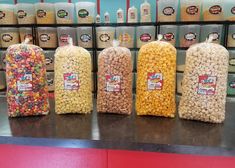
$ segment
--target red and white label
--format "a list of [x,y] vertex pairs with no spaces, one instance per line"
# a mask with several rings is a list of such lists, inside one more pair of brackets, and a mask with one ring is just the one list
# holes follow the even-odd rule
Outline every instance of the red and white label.
[[121,76],[115,75],[107,75],[105,76],[106,82],[106,91],[109,92],[120,92],[121,90]]
[[215,76],[201,75],[203,76],[199,76],[198,87],[197,93],[200,95],[214,95],[216,93],[217,77]]
[[78,74],[74,73],[65,73],[64,76],[64,89],[67,90],[78,90],[80,85],[79,84],[79,79]]
[[154,72],[152,73],[148,73],[147,76],[147,82],[148,90],[162,90],[163,86],[163,75],[162,73],[158,73]]

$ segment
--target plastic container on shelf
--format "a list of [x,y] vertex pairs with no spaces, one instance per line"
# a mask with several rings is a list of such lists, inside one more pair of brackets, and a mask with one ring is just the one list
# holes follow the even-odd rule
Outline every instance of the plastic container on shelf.
[[227,91],[227,95],[230,96],[235,96],[235,74],[229,74],[228,76]]
[[213,38],[211,35],[208,41],[193,46],[188,49],[186,55],[186,66],[183,79],[182,86],[182,95],[179,107],[179,114],[180,118],[192,120],[197,120],[205,122],[218,123],[222,123],[225,118],[225,112],[227,85],[228,64],[229,60],[229,52],[222,46],[218,44],[211,43]]
[[55,13],[54,4],[52,3],[35,3],[36,18],[37,24],[55,24]]
[[138,59],[137,72],[136,105],[136,109],[137,115],[149,115],[169,117],[174,117],[176,110],[175,96],[176,86],[176,49],[169,43],[162,41],[155,41],[147,44],[141,47],[139,51]]
[[2,47],[5,48],[9,47],[11,45],[16,44],[20,42],[19,35],[19,33],[18,28],[4,27],[5,28],[0,28],[0,42]]
[[6,68],[6,52],[7,51],[4,50],[0,51],[0,59],[1,69],[5,70]]
[[93,73],[94,69],[94,55],[93,51],[89,51],[90,55],[91,55],[91,59],[92,69],[91,69]]
[[99,14],[97,14],[96,19],[96,23],[101,23],[101,18]]
[[24,27],[20,27],[19,29],[20,37],[20,41],[23,42],[24,42],[27,37],[30,41],[29,42],[29,44],[33,44],[33,41],[32,28]]
[[124,23],[124,13],[123,9],[119,8],[117,11],[116,18],[117,16],[117,23]]
[[141,26],[137,27],[136,33],[137,43],[137,48],[139,48],[143,45],[155,40],[156,28],[155,26]]
[[95,16],[95,12],[96,4],[92,2],[77,2],[75,6],[76,6],[76,13],[78,21],[78,23],[93,23],[94,21]]
[[110,14],[107,12],[105,12],[104,15],[104,21],[106,24],[110,23]]
[[35,24],[36,17],[35,16],[35,9],[33,4],[29,3],[17,3],[16,6],[16,11],[18,22],[18,24]]
[[47,81],[48,91],[50,92],[54,92],[54,72],[48,72],[46,73]]
[[224,20],[235,21],[235,5],[234,0],[224,0]]
[[112,45],[112,43],[115,37],[115,28],[113,27],[97,27],[96,30],[96,35],[97,47],[100,48],[104,48],[111,47]]
[[38,30],[38,34],[39,46],[43,48],[56,48],[57,46],[57,37],[56,28],[50,27],[39,27]]
[[98,80],[97,103],[97,112],[108,113],[131,114],[132,110],[132,71],[131,54],[130,50],[124,47],[117,47],[115,44],[114,47],[107,48],[102,51],[99,55],[98,60]]
[[229,25],[228,38],[227,47],[235,47],[235,25]]
[[212,24],[210,25],[202,25],[201,28],[201,34],[200,41],[202,41],[202,42],[209,38],[210,35],[213,35],[214,37],[212,42],[215,43],[221,44],[219,43],[221,43],[222,35],[223,25],[214,25],[216,24],[212,25]]
[[5,71],[1,70],[0,71],[0,90],[5,90],[6,88],[6,78]]
[[160,26],[160,34],[164,35],[163,36],[162,42],[163,41],[165,41],[171,43],[174,47],[176,44],[177,38],[178,26],[174,25],[164,25]]
[[120,43],[120,46],[130,48],[134,48],[135,31],[135,27],[119,26],[121,27],[116,27],[116,36]]
[[129,8],[128,11],[128,23],[137,23],[138,21],[138,11],[136,7],[133,6]]
[[202,6],[203,18],[204,21],[222,21],[224,18],[224,6],[223,1],[225,0],[203,0]]
[[185,68],[186,55],[186,51],[184,50],[177,50],[177,71],[184,72]]
[[91,56],[88,51],[81,47],[73,46],[71,38],[69,38],[69,44],[65,46],[61,47],[56,50],[55,59],[55,111],[57,114],[74,113],[89,113],[93,110],[92,95],[92,90],[91,92],[92,84],[92,80],[91,75],[92,77],[91,66]]
[[92,29],[92,27],[77,27],[76,29],[77,33],[78,45],[81,47],[88,48],[92,48],[93,44]]
[[17,24],[17,20],[15,12],[15,5],[7,4],[0,4],[0,25],[5,24]]
[[132,71],[136,70],[134,69],[135,67],[136,58],[135,60],[136,55],[136,52],[135,51],[131,51],[132,63]]
[[8,113],[10,117],[28,116],[39,115],[45,115],[49,113],[48,88],[47,89],[46,75],[45,56],[44,58],[43,50],[37,46],[33,45],[25,44],[16,44],[18,45],[13,45],[8,48],[6,56],[7,63],[6,66],[7,92]]
[[151,16],[151,5],[147,0],[143,0],[145,1],[140,5],[140,22],[144,23],[146,22],[150,22],[152,21]]
[[59,24],[72,24],[74,20],[74,5],[73,3],[59,2],[57,3],[55,3],[55,7],[56,19],[56,23]]
[[58,27],[57,30],[57,34],[58,38],[59,46],[63,46],[68,45],[68,40],[70,36],[73,40],[73,45],[76,45],[77,44],[76,37],[76,28],[70,27]]
[[46,50],[45,52],[44,50],[45,58],[46,70],[49,71],[54,71],[54,57],[55,51],[51,50]]
[[230,50],[229,53],[229,72],[231,72],[235,73],[235,50]]
[[180,7],[181,21],[200,21],[201,12],[201,8],[202,0],[181,0],[180,3]]
[[182,94],[182,83],[183,77],[183,73],[177,73],[176,77],[177,81],[177,92],[178,94]]
[[156,21],[161,22],[176,22],[177,17],[178,7],[179,1],[177,0],[159,0],[158,3],[158,20]]
[[200,25],[182,25],[184,26],[179,26],[179,47],[190,47],[190,46],[199,42],[200,34]]

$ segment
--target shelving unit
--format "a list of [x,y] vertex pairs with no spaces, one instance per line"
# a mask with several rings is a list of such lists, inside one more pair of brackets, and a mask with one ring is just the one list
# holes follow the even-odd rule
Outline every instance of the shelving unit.
[[[33,42],[34,44],[38,45],[37,40],[37,28],[40,27],[88,27],[92,27],[93,48],[85,48],[88,50],[93,52],[93,73],[97,73],[98,69],[97,64],[98,57],[97,53],[98,51],[102,51],[103,49],[97,47],[96,38],[96,28],[99,27],[112,26],[110,27],[127,26],[131,26],[135,27],[142,26],[153,26],[157,27],[156,30],[156,35],[155,39],[157,39],[157,35],[161,32],[160,31],[159,27],[163,25],[179,25],[177,26],[184,25],[201,25],[214,24],[218,24],[223,25],[223,33],[224,35],[222,41],[221,39],[221,44],[226,47],[226,48],[231,50],[235,49],[235,47],[227,47],[229,25],[234,24],[235,24],[235,21],[199,21],[197,22],[162,22],[142,23],[108,23],[110,24],[103,23],[95,24],[97,23],[89,24],[33,24],[31,25],[27,24],[7,25],[0,25],[0,27],[17,27],[15,28],[23,27],[32,28]],[[187,47],[176,47],[176,49],[181,50],[186,50],[189,48]],[[97,84],[96,80],[98,80],[94,77],[95,83],[94,90],[95,88],[94,93],[96,93]],[[137,51],[140,49],[135,47],[136,48],[130,48],[131,51]],[[57,48],[42,48],[45,50],[54,50]],[[6,48],[0,48],[0,50],[6,50]],[[133,71],[134,74],[137,71]]]

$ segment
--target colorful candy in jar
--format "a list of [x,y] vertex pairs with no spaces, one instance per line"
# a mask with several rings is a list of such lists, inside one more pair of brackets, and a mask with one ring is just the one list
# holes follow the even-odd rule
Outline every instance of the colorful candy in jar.
[[7,87],[8,85],[7,91],[8,113],[10,117],[28,116],[39,115],[45,115],[49,113],[48,90],[46,80],[46,73],[45,58],[41,48],[33,45],[23,44],[16,44],[18,45],[13,45],[8,48],[6,56],[6,69]]

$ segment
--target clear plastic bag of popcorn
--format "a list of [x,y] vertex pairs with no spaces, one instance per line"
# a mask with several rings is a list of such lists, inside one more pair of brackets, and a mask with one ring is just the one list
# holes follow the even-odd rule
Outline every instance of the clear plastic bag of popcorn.
[[136,100],[136,109],[137,115],[149,115],[169,117],[175,117],[176,105],[175,99],[176,83],[175,79],[176,77],[176,48],[169,43],[161,41],[162,37],[161,35],[158,41],[151,42],[141,47],[138,57],[137,72]]
[[[28,116],[39,115],[45,115],[49,113],[48,90],[46,79],[46,71],[45,58],[42,49],[37,46],[23,43],[24,44],[20,44],[12,45],[7,49],[6,60],[6,68],[7,90],[8,113],[10,117]],[[26,40],[29,42],[29,39]]]
[[88,51],[81,47],[73,46],[72,38],[69,38],[69,44],[63,47],[59,47],[56,51],[55,56],[54,69],[55,77],[54,81],[55,89],[55,111],[57,114],[74,113],[90,113],[93,109],[91,85],[92,84],[91,71],[91,56]]
[[186,66],[183,79],[182,86],[182,96],[179,107],[179,114],[180,118],[193,120],[197,120],[206,122],[219,123],[223,122],[225,118],[225,109],[226,99],[227,81],[229,58],[229,53],[222,45],[211,43],[214,37],[210,36],[209,40],[205,42],[198,44],[194,45],[187,50],[186,57]]
[[132,61],[131,54],[130,50],[124,47],[118,47],[118,42],[114,40],[114,47],[110,47],[105,49],[99,54],[98,59],[98,81],[97,110],[98,112],[107,113],[127,114],[131,114],[132,110]]

